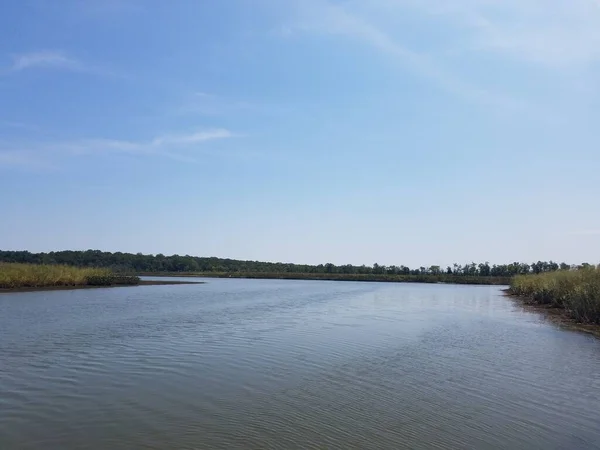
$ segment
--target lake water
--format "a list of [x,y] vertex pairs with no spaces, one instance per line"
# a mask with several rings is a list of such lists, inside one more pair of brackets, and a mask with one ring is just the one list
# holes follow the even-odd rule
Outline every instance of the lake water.
[[10,294],[0,294],[0,449],[449,449],[600,449],[600,340],[579,333],[564,331],[515,305],[496,287],[311,281],[287,281],[218,279],[202,285],[158,286]]

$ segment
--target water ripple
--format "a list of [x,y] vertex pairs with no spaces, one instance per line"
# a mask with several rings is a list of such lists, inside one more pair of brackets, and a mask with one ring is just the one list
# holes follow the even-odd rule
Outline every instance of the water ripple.
[[600,341],[558,329],[534,315],[517,310],[493,287],[439,286],[252,280],[213,280],[204,285],[166,286],[108,290],[17,294],[0,296],[0,448],[30,449],[178,448],[347,449],[471,449],[600,448]]

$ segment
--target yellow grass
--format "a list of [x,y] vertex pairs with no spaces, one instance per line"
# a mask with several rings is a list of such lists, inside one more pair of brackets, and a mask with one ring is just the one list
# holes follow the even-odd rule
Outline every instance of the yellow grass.
[[600,268],[588,268],[571,271],[560,271],[534,275],[516,276],[511,282],[511,292],[516,295],[523,296],[527,301],[537,304],[546,304],[566,309],[573,318],[583,323],[591,323],[600,324]]
[[89,282],[90,278],[106,278],[111,277],[112,273],[109,269],[79,268],[61,265],[43,265],[8,263],[0,263],[0,288],[5,289],[32,287],[73,286],[92,284]]

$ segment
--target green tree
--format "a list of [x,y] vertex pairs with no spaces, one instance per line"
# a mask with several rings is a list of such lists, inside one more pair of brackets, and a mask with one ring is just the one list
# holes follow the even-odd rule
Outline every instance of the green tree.
[[490,276],[491,270],[491,269],[488,262],[487,261],[484,263],[480,263],[478,266],[478,271],[480,276]]

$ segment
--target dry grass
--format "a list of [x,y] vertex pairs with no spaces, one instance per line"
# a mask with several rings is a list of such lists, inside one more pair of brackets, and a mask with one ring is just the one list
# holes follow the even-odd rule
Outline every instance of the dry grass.
[[511,282],[511,293],[525,298],[527,302],[534,304],[548,305],[565,309],[572,318],[582,323],[600,324],[600,268],[589,268],[572,271],[560,271],[535,275],[516,276]]
[[125,284],[135,284],[135,282],[140,280],[136,277],[115,277],[110,269],[78,268],[61,265],[43,265],[8,263],[0,263],[0,289],[10,289],[44,287],[71,286],[100,285]]

